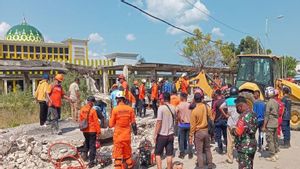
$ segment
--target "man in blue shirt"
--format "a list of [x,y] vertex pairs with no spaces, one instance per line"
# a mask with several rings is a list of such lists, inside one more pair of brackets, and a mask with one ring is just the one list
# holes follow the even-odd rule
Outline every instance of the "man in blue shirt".
[[172,85],[169,81],[168,83],[168,80],[165,80],[163,83],[162,89],[162,93],[167,93],[171,94],[172,92]]
[[290,127],[291,109],[291,100],[289,96],[290,92],[290,89],[286,87],[284,87],[283,90],[284,98],[283,96],[282,101],[284,104],[284,109],[282,125],[282,131],[284,138],[284,144],[282,148],[289,148],[291,146],[290,143]]
[[264,119],[265,107],[266,107],[264,101],[260,100],[260,92],[261,91],[258,90],[254,91],[254,96],[255,100],[253,106],[253,110],[257,117],[258,123],[258,129],[259,133],[258,140],[258,146],[259,150],[257,151],[261,151],[261,150],[263,143],[262,127],[264,123]]
[[115,84],[111,87],[111,92],[110,96],[111,102],[111,107],[112,109],[117,106],[116,94],[117,94],[119,90],[118,91],[118,86],[119,85]]

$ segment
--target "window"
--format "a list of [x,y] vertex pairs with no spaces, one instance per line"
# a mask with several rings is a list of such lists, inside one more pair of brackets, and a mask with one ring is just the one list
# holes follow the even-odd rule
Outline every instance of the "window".
[[42,47],[42,53],[46,53],[46,47]]
[[54,53],[58,53],[58,48],[54,48]]
[[48,47],[48,53],[52,53],[52,48],[50,47]]
[[8,51],[8,46],[7,45],[3,45],[3,50],[4,52]]
[[65,54],[68,54],[69,52],[68,48],[64,48],[65,52]]
[[14,50],[14,45],[9,45],[9,48],[10,52],[14,52],[15,48]]
[[17,50],[16,48],[17,52],[21,52],[21,46],[16,46]]
[[28,47],[27,46],[23,46],[23,48],[24,52],[28,52]]
[[63,48],[59,48],[59,53],[62,54],[63,52]]
[[40,53],[40,47],[36,47],[36,53]]
[[266,86],[273,86],[273,80],[272,75],[273,77],[272,69],[272,65],[273,63],[271,58],[259,57],[241,57],[240,59],[240,63],[237,78],[237,83],[246,81],[253,82]]
[[34,52],[34,48],[35,47],[31,46],[29,48],[30,53],[33,53]]

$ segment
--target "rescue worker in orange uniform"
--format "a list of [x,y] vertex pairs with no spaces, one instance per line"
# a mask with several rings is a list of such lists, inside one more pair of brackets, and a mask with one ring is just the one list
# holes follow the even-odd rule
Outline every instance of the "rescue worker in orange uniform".
[[129,87],[124,75],[122,74],[121,73],[118,77],[118,80],[121,85],[120,88],[124,89],[125,99],[126,97],[126,103],[128,101],[129,97],[129,92],[128,94],[129,90]]
[[54,78],[54,80],[52,84],[48,86],[48,88],[46,92],[46,95],[48,99],[48,107],[49,105],[48,112],[48,117],[51,124],[52,134],[56,134],[60,135],[63,133],[62,132],[59,128],[58,121],[61,117],[61,115],[62,99],[65,99],[69,101],[72,100],[67,96],[66,96],[62,86],[62,82],[64,79],[64,78],[63,74],[57,74]]
[[97,138],[100,134],[101,133],[100,124],[98,120],[98,118],[96,110],[92,108],[95,102],[96,101],[94,96],[89,96],[87,99],[87,104],[81,108],[80,112],[80,116],[79,118],[80,122],[86,119],[87,119],[88,123],[88,125],[86,129],[82,130],[83,134],[85,138],[84,148],[82,156],[83,160],[87,161],[87,155],[89,152],[89,162],[88,167],[91,168],[95,166],[96,164],[95,160],[96,152],[96,140]]
[[139,87],[139,116],[142,117],[142,112],[143,110],[143,115],[145,118],[146,112],[145,97],[146,91],[145,87],[146,81],[146,79],[142,79],[141,83],[142,81],[142,83]]
[[124,94],[121,90],[120,92],[118,92],[116,96],[118,104],[112,111],[112,115],[109,122],[109,126],[110,128],[114,127],[113,142],[113,148],[114,168],[117,169],[122,169],[123,163],[125,162],[127,166],[128,169],[134,168],[133,167],[133,163],[131,155],[132,155],[131,142],[131,127],[135,136],[137,133],[137,128],[135,120],[135,114],[133,109],[129,106],[124,103],[125,102],[125,98]]
[[158,97],[158,90],[159,92],[158,88],[158,84],[157,84],[155,79],[151,79],[153,80],[150,82],[152,82],[151,95],[152,106],[154,113],[154,117],[152,118],[157,118],[157,113],[158,109],[157,105]]
[[213,88],[215,90],[220,89],[222,85],[222,80],[220,79],[218,74],[216,72],[213,77],[214,81]]
[[181,93],[185,93],[188,94],[188,92],[189,86],[187,73],[183,73],[182,76],[183,80],[182,78],[180,85],[181,91]]

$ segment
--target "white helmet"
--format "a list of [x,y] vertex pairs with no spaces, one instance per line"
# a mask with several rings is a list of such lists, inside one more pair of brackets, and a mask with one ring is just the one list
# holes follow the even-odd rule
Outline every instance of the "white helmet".
[[162,78],[160,78],[159,77],[158,82],[160,82],[164,79]]
[[116,93],[116,97],[117,99],[121,98],[125,98],[125,96],[124,91],[119,91]]
[[181,77],[186,77],[187,75],[187,73],[183,73]]
[[142,83],[146,83],[147,82],[146,79],[142,79],[141,81]]
[[268,98],[274,97],[276,93],[275,94],[275,89],[272,87],[267,87],[265,90],[265,96]]

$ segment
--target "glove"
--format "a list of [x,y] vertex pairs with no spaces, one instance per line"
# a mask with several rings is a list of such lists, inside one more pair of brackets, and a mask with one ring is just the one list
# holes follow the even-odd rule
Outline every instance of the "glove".
[[134,135],[137,135],[137,127],[136,123],[132,123],[131,125]]

